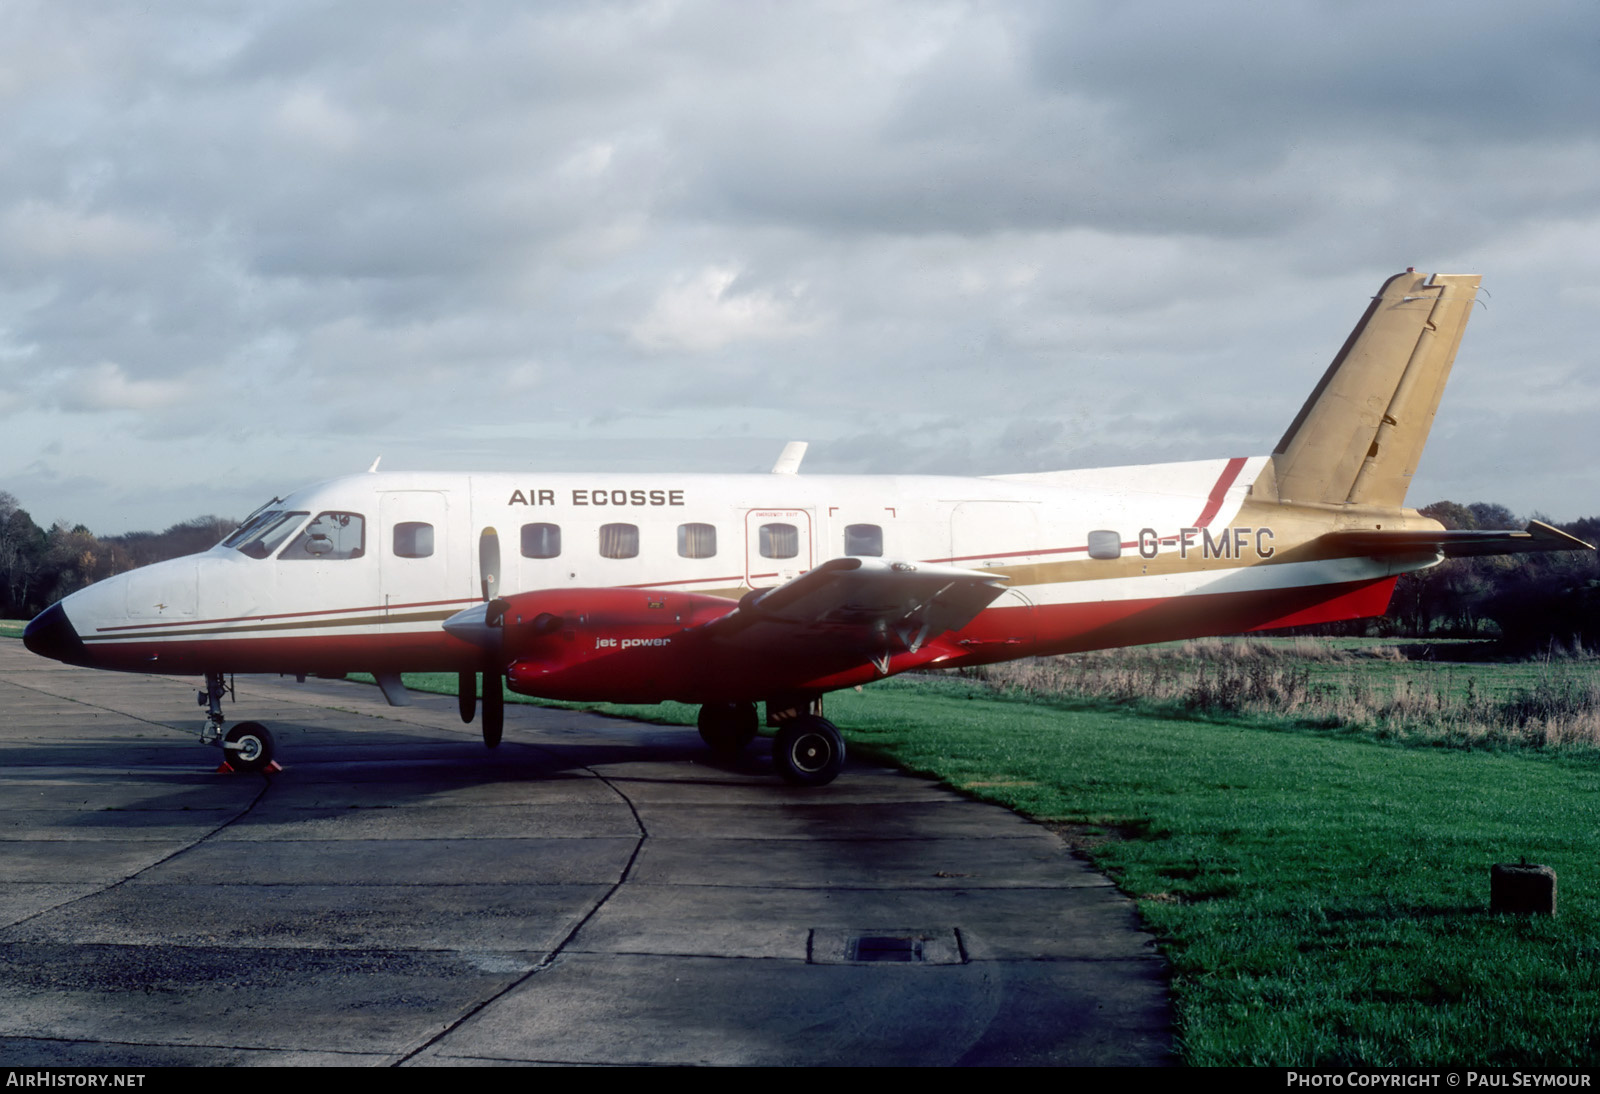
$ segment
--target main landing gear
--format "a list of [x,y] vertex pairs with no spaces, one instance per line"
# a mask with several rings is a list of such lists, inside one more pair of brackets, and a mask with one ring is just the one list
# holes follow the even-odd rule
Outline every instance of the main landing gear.
[[758,718],[755,703],[736,703],[708,704],[702,706],[698,718],[698,729],[703,740],[718,758],[728,760],[735,759],[758,734]]
[[[842,770],[846,753],[844,741],[837,727],[817,713],[795,714],[783,722],[773,744],[773,762],[779,774],[789,784],[799,786],[821,786],[832,782]],[[759,722],[755,703],[703,704],[698,717],[699,732],[706,744],[721,760],[735,759],[756,736]]]
[[225,731],[221,705],[222,698],[233,690],[230,682],[225,681],[221,673],[206,673],[204,690],[198,693],[198,704],[207,707],[206,722],[201,732],[200,743],[220,746],[225,752],[224,765],[234,771],[252,772],[264,771],[274,763],[275,743],[272,735],[265,726],[255,722],[242,722]]
[[845,758],[845,745],[839,730],[829,721],[817,715],[808,714],[797,717],[783,725],[774,741],[773,754],[774,763],[785,781],[795,786],[821,786],[832,782],[842,770]]

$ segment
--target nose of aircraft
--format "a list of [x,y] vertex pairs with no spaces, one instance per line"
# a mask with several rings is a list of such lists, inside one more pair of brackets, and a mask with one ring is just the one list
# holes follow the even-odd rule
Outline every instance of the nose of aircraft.
[[27,649],[39,655],[72,664],[87,664],[87,658],[83,643],[59,601],[29,622],[24,632],[24,643]]

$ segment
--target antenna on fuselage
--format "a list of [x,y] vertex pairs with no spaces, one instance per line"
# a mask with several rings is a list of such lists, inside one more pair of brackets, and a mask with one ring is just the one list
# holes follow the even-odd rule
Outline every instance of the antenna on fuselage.
[[786,444],[770,473],[792,475],[797,474],[801,463],[808,447],[808,443],[803,441],[791,441]]
[[371,466],[367,469],[367,473],[377,473],[382,457],[380,454],[373,462]]

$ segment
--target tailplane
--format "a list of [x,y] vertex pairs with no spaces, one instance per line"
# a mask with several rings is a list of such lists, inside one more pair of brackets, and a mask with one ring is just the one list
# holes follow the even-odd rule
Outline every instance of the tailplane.
[[1397,508],[1402,505],[1430,429],[1480,283],[1479,275],[1420,274],[1409,270],[1387,280],[1272,454],[1277,491],[1280,501]]

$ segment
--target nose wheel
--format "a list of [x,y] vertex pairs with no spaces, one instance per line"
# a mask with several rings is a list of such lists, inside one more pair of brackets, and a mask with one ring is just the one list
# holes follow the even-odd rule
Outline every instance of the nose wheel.
[[257,722],[242,722],[231,727],[224,736],[222,743],[228,765],[237,771],[255,772],[264,770],[273,763],[275,748],[274,737],[266,727]]

